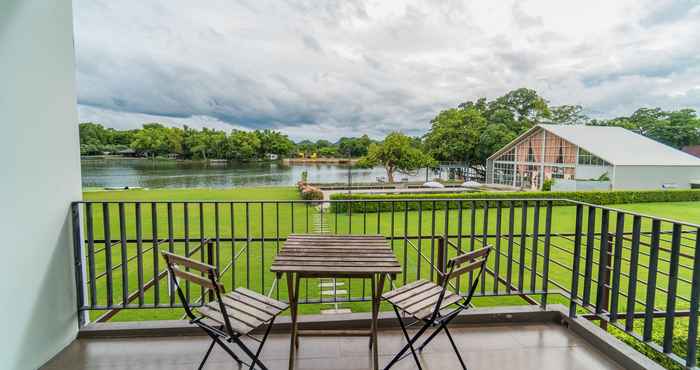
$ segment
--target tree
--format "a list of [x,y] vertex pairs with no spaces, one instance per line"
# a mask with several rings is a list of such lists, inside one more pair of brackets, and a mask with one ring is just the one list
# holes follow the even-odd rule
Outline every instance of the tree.
[[[522,132],[541,122],[545,119],[550,118],[551,114],[547,100],[539,96],[535,90],[524,88],[520,88],[509,92],[493,101],[486,103],[485,118],[490,122],[499,122],[505,124],[515,131]],[[477,102],[476,107],[480,106]]]
[[664,111],[660,108],[640,108],[631,115],[627,117],[619,117],[608,120],[594,120],[590,123],[594,125],[611,126],[622,127],[678,149],[688,145],[692,145],[700,143],[700,120],[693,109],[684,109],[677,111]]
[[257,156],[260,160],[266,158],[268,154],[275,154],[279,156],[287,156],[294,152],[295,145],[287,136],[280,133],[280,132],[269,130],[256,130],[254,132],[260,143],[258,150]]
[[472,107],[467,108],[453,108],[440,112],[431,122],[431,128],[424,137],[424,143],[426,150],[433,158],[443,161],[454,161],[465,162],[473,164],[482,163],[477,153],[479,142],[480,134],[486,127],[486,120],[478,110]]
[[551,122],[558,124],[584,124],[588,123],[590,119],[583,113],[583,107],[579,105],[563,105],[559,106],[550,108],[551,114]]
[[333,146],[325,146],[327,147],[323,147],[319,148],[318,153],[321,157],[328,158],[333,158],[337,156],[337,148]]
[[412,139],[406,135],[396,132],[392,132],[387,136],[383,142],[370,144],[367,155],[361,158],[358,162],[358,166],[365,167],[372,167],[378,165],[382,165],[385,169],[387,173],[387,178],[390,183],[394,183],[394,172],[408,173],[424,167],[434,166],[435,162],[433,158],[412,145]]
[[163,125],[156,123],[143,124],[143,129],[136,133],[134,140],[131,144],[131,148],[138,152],[147,156],[151,156],[155,157],[156,155],[167,154],[169,147],[169,141],[166,128]]
[[369,147],[372,141],[366,134],[361,137],[357,138],[352,138],[342,137],[338,142],[338,151],[340,155],[354,157],[361,157],[367,155]]
[[235,130],[229,135],[228,140],[231,150],[231,158],[239,161],[250,161],[256,158],[257,153],[260,151],[260,139],[253,133],[239,130]]
[[677,111],[667,112],[665,116],[664,124],[657,125],[649,134],[649,136],[661,142],[679,149],[685,146],[694,145],[700,143],[700,118],[696,117],[696,112],[692,109],[684,109]]

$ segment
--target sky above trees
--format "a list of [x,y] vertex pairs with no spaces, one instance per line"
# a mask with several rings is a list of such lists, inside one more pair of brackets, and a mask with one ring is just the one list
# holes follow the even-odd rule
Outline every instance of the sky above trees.
[[422,136],[430,127],[430,122],[441,110],[483,97],[493,99],[519,87],[529,86],[555,105],[581,105],[588,117],[607,118],[630,115],[640,107],[660,107],[665,110],[700,109],[700,2],[643,0],[566,2],[540,1],[469,2],[465,1],[242,1],[216,0],[201,2],[178,0],[126,1],[76,0],[75,19],[79,120],[94,121],[119,129],[136,128],[145,122],[161,122],[170,125],[224,129],[275,129],[295,140],[366,135],[378,139],[393,131]]

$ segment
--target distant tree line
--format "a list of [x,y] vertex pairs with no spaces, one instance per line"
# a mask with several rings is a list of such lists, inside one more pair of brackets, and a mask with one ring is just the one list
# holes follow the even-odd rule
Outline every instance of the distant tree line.
[[199,130],[188,127],[167,127],[158,123],[148,123],[143,125],[141,129],[127,130],[116,130],[97,123],[88,122],[79,124],[81,155],[122,154],[132,154],[145,157],[170,156],[185,159],[223,159],[243,161],[267,160],[271,154],[281,157],[361,157],[367,154],[370,146],[373,142],[366,134],[361,137],[343,137],[335,143],[324,140],[313,141],[305,140],[296,144],[286,136],[276,131],[268,130],[257,130],[251,131],[235,130],[228,132],[205,128]]
[[431,120],[428,132],[422,137],[410,137],[398,132],[391,132],[383,141],[374,141],[366,135],[359,137],[344,137],[333,143],[327,140],[292,142],[287,136],[275,131],[265,130],[246,131],[234,130],[229,133],[217,130],[167,127],[157,123],[144,124],[141,129],[120,131],[94,123],[81,123],[80,128],[81,153],[85,155],[132,150],[141,156],[163,156],[172,155],[187,159],[225,159],[246,161],[267,159],[271,153],[280,157],[344,157],[361,158],[359,166],[383,166],[387,171],[388,179],[392,182],[395,172],[410,173],[420,168],[435,166],[438,161],[456,161],[465,163],[483,178],[485,174],[485,162],[489,156],[538,123],[619,126],[679,149],[684,146],[700,144],[700,119],[692,108],[666,112],[659,108],[640,108],[631,115],[609,119],[592,119],[585,115],[581,106],[575,105],[552,106],[533,89],[521,88],[491,100],[484,98],[462,103],[456,107],[441,111]]
[[129,130],[117,130],[105,127],[96,123],[81,123],[79,127],[81,150],[81,155],[91,155],[107,153],[116,154],[131,152],[143,157],[172,156],[185,159],[224,159],[246,161],[266,159],[270,155],[287,156],[294,153],[295,145],[287,136],[275,131],[267,130],[244,131],[238,130],[228,132],[204,128],[200,131],[186,126],[182,128],[174,127],[167,127],[158,123],[145,123],[141,129]]

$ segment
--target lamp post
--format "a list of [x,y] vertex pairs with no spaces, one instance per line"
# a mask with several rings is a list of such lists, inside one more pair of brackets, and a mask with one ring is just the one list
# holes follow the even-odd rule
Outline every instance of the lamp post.
[[351,188],[352,184],[351,180],[352,172],[351,173],[352,168],[351,155],[351,151],[349,148],[348,153],[348,177],[348,194],[351,194]]

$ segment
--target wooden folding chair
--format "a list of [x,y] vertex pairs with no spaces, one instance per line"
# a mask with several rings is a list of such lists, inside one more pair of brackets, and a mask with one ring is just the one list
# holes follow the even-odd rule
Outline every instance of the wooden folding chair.
[[[225,295],[223,285],[217,281],[216,267],[198,261],[171,253],[162,251],[171,277],[171,281],[175,284],[178,296],[191,323],[200,327],[212,338],[212,342],[200,364],[199,369],[203,367],[216,343],[220,346],[240,365],[246,365],[253,369],[256,365],[262,370],[268,369],[259,359],[260,353],[267,338],[275,318],[289,306],[284,303],[244,288],[238,288]],[[180,278],[203,287],[206,293],[213,292],[215,300],[193,309],[185,295],[179,283]],[[243,362],[225,342],[236,344],[251,359],[251,363]],[[247,336],[259,342],[258,349],[254,353],[240,340],[240,336]],[[267,328],[261,340],[248,334],[257,328],[266,324]],[[194,270],[200,274],[186,271],[182,267]]]
[[[448,261],[446,273],[442,274],[440,284],[436,284],[427,280],[419,280],[384,294],[382,298],[392,304],[407,342],[400,352],[390,361],[385,370],[389,369],[398,361],[404,358],[404,354],[409,348],[419,370],[422,368],[413,344],[424,334],[429,327],[437,326],[436,330],[428,337],[418,349],[420,352],[441,330],[445,332],[464,370],[467,369],[457,347],[447,327],[450,321],[456,317],[459,313],[468,308],[492,247],[488,246],[481,249],[452,258]],[[450,280],[454,279],[463,274],[479,270],[469,289],[466,296],[454,293],[448,290]],[[411,316],[423,324],[419,331],[411,338],[408,333],[401,317],[401,313]],[[455,306],[452,310],[445,312],[450,306]]]

